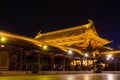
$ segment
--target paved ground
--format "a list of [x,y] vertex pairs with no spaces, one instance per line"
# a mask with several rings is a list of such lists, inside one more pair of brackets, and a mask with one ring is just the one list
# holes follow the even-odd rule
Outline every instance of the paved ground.
[[32,72],[30,71],[0,71],[1,75],[0,73],[0,76],[23,76],[21,75],[25,76],[38,75],[53,75],[57,74],[55,75],[64,74],[83,74],[88,73],[89,74],[94,72],[92,71],[40,71],[36,74],[32,74]]
[[4,76],[0,77],[0,80],[120,80],[120,75],[118,74],[113,74],[105,73],[101,73],[99,74],[73,74],[59,75],[41,75],[27,76]]
[[[65,74],[63,75],[70,74],[96,74],[92,71],[38,71],[40,72],[36,74],[32,74],[32,72],[30,71],[0,71],[1,75],[0,73],[0,77],[3,76],[25,76],[38,75],[62,75]],[[120,71],[102,71],[102,73],[107,74],[120,74]]]

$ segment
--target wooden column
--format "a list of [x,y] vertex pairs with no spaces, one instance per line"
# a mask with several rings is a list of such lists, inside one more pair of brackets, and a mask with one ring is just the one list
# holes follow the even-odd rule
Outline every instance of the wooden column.
[[73,69],[75,70],[74,58],[74,56],[72,60],[73,62]]
[[116,71],[116,62],[114,62],[114,69],[115,67],[114,71]]
[[95,67],[94,62],[94,58],[93,61],[93,71],[94,69],[94,65]]
[[21,72],[22,66],[22,51],[20,51],[20,65],[19,69]]
[[26,55],[24,55],[25,61],[24,60],[25,70],[27,70],[27,66],[28,68],[26,61]]
[[89,69],[88,66],[89,59],[87,59],[87,71]]
[[40,53],[38,53],[38,61],[40,64]]
[[64,54],[63,61],[63,71],[65,71],[65,56]]
[[54,56],[53,55],[49,55],[51,56],[51,70],[53,71],[55,66],[54,63]]
[[81,59],[81,68],[83,72],[83,59]]

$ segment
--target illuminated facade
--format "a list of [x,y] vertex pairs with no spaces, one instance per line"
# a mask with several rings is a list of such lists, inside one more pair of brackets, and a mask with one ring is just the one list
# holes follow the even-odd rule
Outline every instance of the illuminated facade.
[[[101,52],[109,50],[113,50],[112,48],[104,46],[107,44],[111,43],[111,41],[101,38],[98,34],[95,28],[94,24],[92,20],[89,20],[89,23],[87,24],[82,25],[73,27],[71,28],[64,29],[56,31],[45,33],[43,33],[43,34],[39,32],[37,36],[36,35],[35,39],[46,44],[54,46],[58,48],[59,48],[67,53],[68,50],[72,50],[78,53],[84,57],[80,59],[79,60],[75,60],[71,61],[71,65],[76,66],[78,64],[82,66],[82,67],[86,67],[90,66],[95,63],[93,62],[96,60],[90,60],[89,58],[94,58],[98,57],[98,56]],[[89,54],[88,58],[85,57],[84,56],[85,53],[88,53]]]
[[[13,69],[20,70],[30,70],[31,68],[31,64],[34,62],[45,63],[45,61],[47,61],[49,62],[44,65],[48,64],[50,69],[50,66],[52,71],[52,65],[59,63],[56,61],[60,61],[59,65],[63,65],[64,69],[68,64],[68,66],[72,65],[74,68],[78,63],[82,66],[86,66],[90,65],[94,63],[94,61],[87,58],[84,55],[86,52],[93,57],[95,57],[103,51],[108,50],[112,50],[112,48],[104,46],[107,44],[111,42],[111,41],[101,38],[98,34],[95,28],[94,24],[92,20],[89,20],[89,22],[90,23],[79,26],[76,26],[71,28],[55,31],[41,34],[39,31],[38,35],[34,38],[30,38],[13,34],[6,32],[0,31],[1,40],[0,45],[1,45],[0,52],[0,70],[15,70]],[[75,59],[76,56],[72,56],[67,55],[67,51],[69,51],[71,55],[73,53],[70,51],[73,51],[79,54],[79,55],[77,56],[82,55],[82,57]],[[51,46],[55,48],[49,48],[52,50],[47,51],[43,51],[42,48],[46,49],[50,47]],[[71,60],[66,59],[69,57]],[[57,52],[58,50],[60,51],[61,49],[61,52]],[[48,56],[45,56],[46,55]],[[44,56],[46,57],[43,57]],[[68,62],[70,63],[67,63]]]
[[[40,34],[42,33],[38,33],[38,34],[35,38],[36,40],[40,40],[39,41],[44,43],[47,44],[57,47],[66,52],[68,51],[66,50],[70,50],[69,49],[77,52],[81,54],[83,54],[86,49],[90,44],[92,48],[100,51],[105,50],[105,49],[112,50],[112,48],[107,47],[103,46],[109,43],[111,43],[111,41],[101,38],[98,34],[95,28],[94,24],[92,20],[89,20],[89,23],[84,25],[78,26],[77,26],[70,28],[65,29],[51,32]],[[99,52],[95,51],[94,54],[95,52],[97,53]]]

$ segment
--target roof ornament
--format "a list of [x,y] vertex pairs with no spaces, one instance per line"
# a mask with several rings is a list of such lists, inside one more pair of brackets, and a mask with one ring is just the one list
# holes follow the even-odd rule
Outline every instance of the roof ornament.
[[35,38],[40,38],[42,36],[41,31],[42,30],[40,30]]
[[85,50],[84,52],[90,52],[91,53],[95,50],[92,46],[91,41],[89,41],[88,45]]
[[93,20],[89,19],[88,18],[89,24],[94,24]]
[[89,19],[88,18],[89,23],[87,25],[86,23],[86,28],[91,28],[92,27],[94,23],[93,20]]

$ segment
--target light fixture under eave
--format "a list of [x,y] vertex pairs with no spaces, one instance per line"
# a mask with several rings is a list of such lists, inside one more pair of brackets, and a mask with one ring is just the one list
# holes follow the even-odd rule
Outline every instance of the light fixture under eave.
[[74,52],[71,50],[66,51],[69,53],[67,54],[72,54]]
[[5,37],[1,37],[1,41],[4,42],[5,42],[6,38]]
[[86,56],[84,57],[88,57],[89,56],[88,53],[83,54]]
[[48,49],[48,46],[47,45],[43,45],[43,49],[46,50]]
[[6,46],[4,45],[0,45],[1,48],[2,46],[2,48]]
[[106,56],[108,57],[106,58],[112,58],[112,55],[110,54]]

